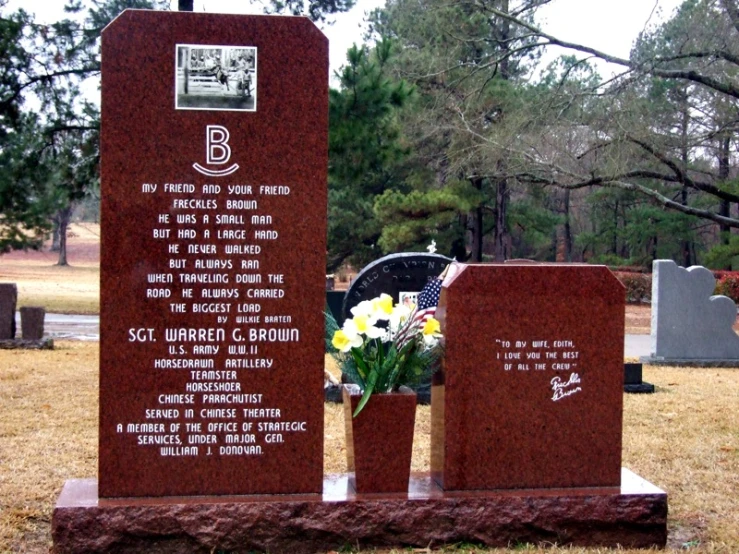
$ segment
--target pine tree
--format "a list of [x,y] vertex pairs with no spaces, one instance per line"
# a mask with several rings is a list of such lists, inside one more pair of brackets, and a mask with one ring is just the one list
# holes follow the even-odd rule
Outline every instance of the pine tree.
[[391,41],[382,41],[371,51],[363,47],[352,47],[347,54],[347,65],[341,70],[339,90],[330,90],[329,169],[328,267],[331,271],[346,261],[361,266],[381,256],[382,251],[378,242],[382,231],[381,225],[374,213],[374,199],[388,190],[406,190],[403,162],[409,151],[403,142],[397,122],[397,113],[408,103],[414,92],[406,82],[389,80],[385,69],[392,52]]

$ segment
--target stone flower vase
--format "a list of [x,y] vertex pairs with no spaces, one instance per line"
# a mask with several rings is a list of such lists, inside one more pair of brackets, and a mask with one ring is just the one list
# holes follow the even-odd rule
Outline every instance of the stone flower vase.
[[356,419],[352,415],[362,396],[358,385],[344,385],[343,392],[346,438],[347,462],[350,481],[357,493],[408,493],[416,408],[416,393],[408,388],[402,386],[398,392],[380,394],[374,393]]

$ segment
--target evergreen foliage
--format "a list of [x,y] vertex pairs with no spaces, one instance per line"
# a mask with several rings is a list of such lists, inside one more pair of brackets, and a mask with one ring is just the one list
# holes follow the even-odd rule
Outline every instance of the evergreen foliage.
[[383,229],[374,212],[374,199],[387,190],[406,189],[404,181],[406,173],[403,163],[409,149],[403,142],[396,115],[412,98],[414,91],[405,81],[391,81],[386,72],[386,66],[393,50],[391,41],[380,41],[372,51],[361,47],[352,47],[347,54],[347,63],[340,75],[340,89],[330,91],[328,245],[328,270],[332,271],[346,261],[359,267],[383,255],[378,242]]
[[[313,21],[325,21],[331,16],[335,14],[347,11],[355,5],[356,0],[270,0],[270,6],[267,10],[268,13],[287,13],[297,16],[303,15],[308,17]],[[253,3],[258,0],[250,0]],[[264,3],[259,0],[260,5]]]
[[[66,265],[64,242],[66,231],[74,205],[97,191],[99,155],[98,132],[100,124],[98,107],[85,99],[80,88],[85,79],[98,77],[100,70],[99,36],[103,28],[125,8],[156,8],[157,0],[92,0],[86,11],[79,0],[65,5],[69,17],[49,25],[36,23],[23,9],[7,14],[5,1],[0,3],[0,171],[0,251],[23,248],[39,248],[53,225],[61,240],[59,264]],[[27,104],[39,105],[30,109]]]
[[375,213],[382,226],[382,233],[378,243],[384,252],[412,251],[423,250],[431,238],[435,240],[440,251],[446,253],[452,253],[457,242],[464,239],[464,230],[460,223],[460,215],[471,211],[482,202],[482,194],[467,182],[459,181],[442,189],[413,190],[407,194],[394,190],[387,190],[375,200]]
[[[687,0],[664,22],[647,27],[634,43],[630,57],[624,59],[549,35],[536,26],[537,8],[557,0],[488,0],[474,3],[439,0],[390,0],[371,16],[371,36],[377,44],[350,48],[337,90],[330,90],[328,271],[348,261],[358,267],[391,252],[422,250],[433,238],[440,252],[467,261],[525,257],[545,260],[608,261],[649,266],[653,258],[673,258],[683,265],[703,262],[727,268],[736,252],[732,229],[739,227],[739,188],[736,163],[739,158],[739,11],[734,0]],[[52,227],[63,228],[74,205],[97,194],[99,112],[82,94],[84,80],[100,76],[99,34],[123,8],[162,8],[159,0],[72,0],[67,6],[68,17],[51,25],[38,24],[25,10],[9,11],[6,0],[0,0],[0,251],[38,246]],[[267,11],[306,15],[319,22],[350,8],[355,0],[269,0]],[[539,53],[547,45],[567,46],[569,53],[534,75]],[[620,65],[624,72],[604,82],[588,61],[594,57]]]
[[[415,249],[434,238],[443,254],[451,254],[461,260],[482,261],[484,243],[498,260],[512,255],[510,206],[526,199],[526,188],[510,175],[510,168],[518,163],[513,140],[530,125],[527,113],[532,96],[525,77],[537,55],[530,38],[519,32],[503,19],[489,15],[486,6],[468,3],[451,3],[438,0],[392,0],[372,15],[373,31],[377,36],[396,41],[403,49],[391,62],[394,74],[413,83],[419,91],[419,103],[404,114],[403,123],[413,147],[415,168],[424,168],[426,178],[410,191],[404,202],[396,193],[375,203],[376,212],[391,226],[384,228],[381,244],[384,249]],[[522,8],[523,17],[530,17],[536,7],[536,2]],[[508,0],[497,0],[489,3],[508,10]],[[424,205],[420,214],[415,214],[411,204],[417,201]]]
[[739,235],[728,236],[726,241],[720,244],[714,246],[705,254],[704,262],[707,267],[714,269],[732,268],[734,259],[739,255]]

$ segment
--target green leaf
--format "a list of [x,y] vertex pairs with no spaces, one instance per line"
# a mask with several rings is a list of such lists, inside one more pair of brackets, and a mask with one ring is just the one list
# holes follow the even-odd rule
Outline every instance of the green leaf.
[[362,379],[366,380],[370,372],[366,363],[363,358],[362,351],[355,347],[351,348],[351,353],[357,368],[359,374]]
[[369,377],[367,384],[359,403],[354,413],[353,412],[353,417],[357,417],[367,403],[373,392],[378,376],[377,372],[372,372]]

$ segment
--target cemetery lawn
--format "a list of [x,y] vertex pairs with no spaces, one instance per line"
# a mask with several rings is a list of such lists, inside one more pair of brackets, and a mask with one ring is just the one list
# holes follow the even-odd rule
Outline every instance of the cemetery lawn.
[[49,313],[97,314],[99,310],[99,265],[100,231],[98,224],[81,223],[71,225],[68,234],[67,258],[69,266],[58,267],[58,253],[49,251],[48,244],[40,251],[18,251],[0,255],[0,282],[16,283],[18,287],[18,307],[27,306],[42,306]]
[[[658,386],[656,395],[625,395],[623,464],[669,493],[669,533],[667,553],[690,552],[697,554],[739,553],[739,369],[702,369],[658,368],[646,366],[643,379]],[[0,423],[0,552],[47,553],[51,545],[50,522],[53,508],[65,479],[94,477],[97,471],[98,379],[98,343],[58,341],[54,351],[0,350],[0,397],[3,401]],[[325,404],[325,473],[345,472],[345,445],[341,405]],[[428,407],[418,407],[413,471],[425,471],[428,467],[430,420]],[[540,549],[526,545],[513,545],[510,551],[605,554],[609,549],[548,548]],[[442,552],[471,553],[504,552],[508,550],[478,548],[473,545],[455,545]],[[379,554],[426,553],[427,549],[363,550],[358,552],[375,552]]]

